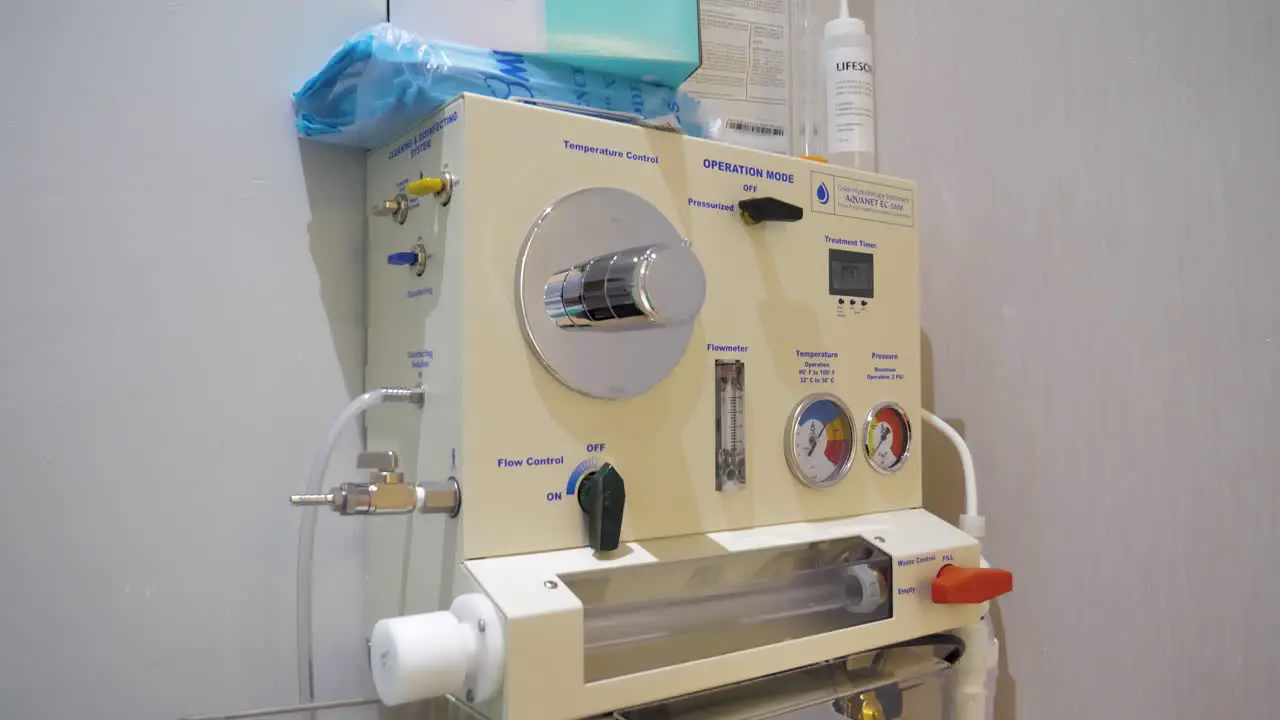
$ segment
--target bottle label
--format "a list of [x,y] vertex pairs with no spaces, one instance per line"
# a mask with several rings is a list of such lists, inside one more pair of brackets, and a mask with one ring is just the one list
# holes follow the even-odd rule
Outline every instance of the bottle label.
[[873,54],[871,46],[854,47],[842,46],[826,50],[828,143],[828,152],[875,152],[874,125],[874,105]]

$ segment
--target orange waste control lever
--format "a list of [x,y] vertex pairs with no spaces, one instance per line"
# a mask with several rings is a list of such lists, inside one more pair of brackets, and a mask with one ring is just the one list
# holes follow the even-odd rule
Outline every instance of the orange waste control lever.
[[942,568],[932,583],[931,594],[933,602],[941,604],[974,604],[986,602],[1010,592],[1013,586],[1013,574],[1006,570],[991,568],[970,568],[948,565]]

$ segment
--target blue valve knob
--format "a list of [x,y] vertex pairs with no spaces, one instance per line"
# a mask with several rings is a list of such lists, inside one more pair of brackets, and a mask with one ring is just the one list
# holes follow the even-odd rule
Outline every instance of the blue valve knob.
[[414,251],[406,251],[393,253],[387,256],[387,264],[395,266],[412,266],[418,263],[419,257],[418,253]]

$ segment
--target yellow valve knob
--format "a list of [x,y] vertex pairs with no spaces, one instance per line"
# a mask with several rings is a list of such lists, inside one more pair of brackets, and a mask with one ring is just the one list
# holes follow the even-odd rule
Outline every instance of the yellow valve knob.
[[415,197],[419,197],[438,194],[444,191],[446,187],[446,180],[439,178],[423,178],[408,183],[406,190],[407,194]]

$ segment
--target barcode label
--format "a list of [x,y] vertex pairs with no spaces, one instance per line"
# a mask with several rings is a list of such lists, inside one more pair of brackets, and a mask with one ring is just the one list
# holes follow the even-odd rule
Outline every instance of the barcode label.
[[726,119],[725,124],[726,129],[764,136],[781,136],[785,134],[785,129],[779,126],[734,119]]

